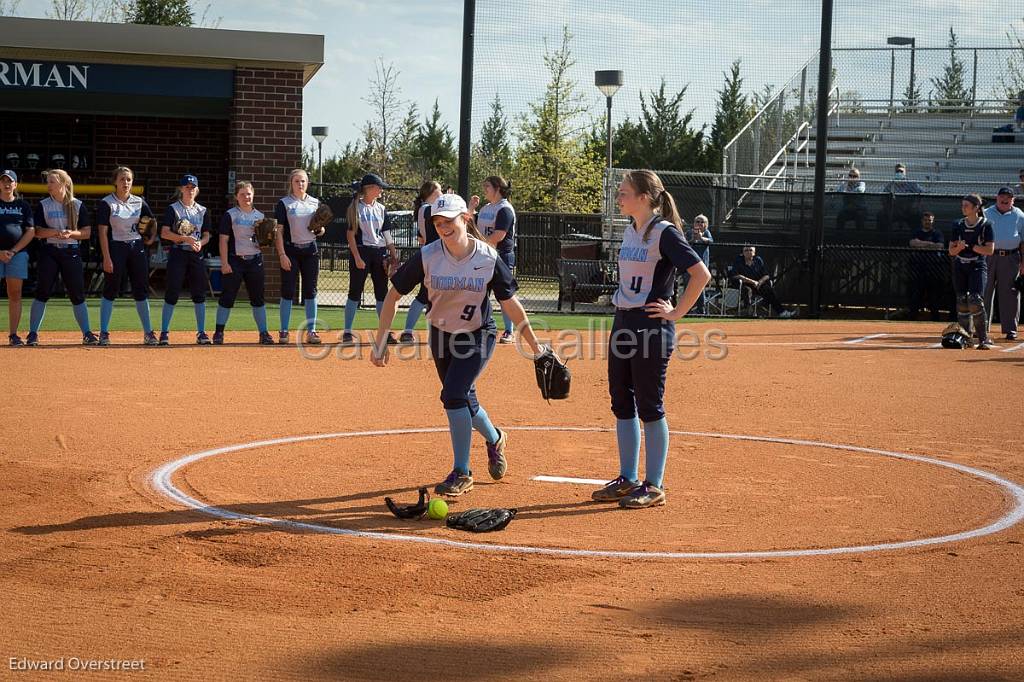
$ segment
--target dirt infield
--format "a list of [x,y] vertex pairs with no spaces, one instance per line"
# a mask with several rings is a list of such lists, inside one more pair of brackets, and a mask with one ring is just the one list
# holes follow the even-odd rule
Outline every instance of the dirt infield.
[[[200,348],[186,344],[165,348],[82,349],[71,334],[47,336],[68,346],[0,350],[7,434],[0,444],[0,595],[0,680],[41,677],[20,668],[56,661],[143,660],[143,671],[91,671],[87,679],[692,679],[1024,679],[1024,526],[1017,524],[971,539],[916,546],[916,541],[985,528],[1020,510],[1011,487],[1024,482],[1019,385],[1024,349],[1005,344],[988,352],[935,350],[935,325],[803,322],[708,323],[689,326],[701,340],[696,359],[670,365],[667,405],[673,436],[666,476],[668,506],[631,513],[588,501],[593,485],[532,480],[536,475],[601,480],[618,472],[603,360],[574,359],[573,397],[550,405],[540,401],[528,362],[501,346],[477,388],[495,423],[510,428],[509,475],[501,483],[488,480],[480,441],[473,444],[477,487],[453,506],[517,506],[521,514],[504,532],[480,537],[456,532],[433,521],[400,521],[386,513],[384,495],[412,501],[417,486],[437,481],[451,465],[446,431],[341,436],[225,451],[176,468],[167,478],[170,488],[229,514],[298,522],[306,529],[217,518],[174,501],[152,479],[158,468],[192,453],[280,438],[444,427],[435,373],[427,357],[377,369],[366,360],[304,360],[295,346]],[[768,558],[716,554],[863,548],[835,555]],[[725,330],[725,359],[711,360],[704,343],[708,329]],[[594,551],[641,553],[629,558],[585,555]],[[743,441],[737,435],[818,443]],[[435,544],[435,540],[485,544],[484,548]],[[385,536],[333,535],[338,529]]]

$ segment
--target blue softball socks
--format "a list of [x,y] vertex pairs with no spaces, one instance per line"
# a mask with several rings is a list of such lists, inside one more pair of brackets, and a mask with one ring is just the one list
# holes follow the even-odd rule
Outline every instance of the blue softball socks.
[[631,419],[616,419],[616,432],[620,463],[620,476],[631,481],[638,481],[639,456],[641,439],[639,419],[635,416]]
[[414,329],[419,320],[420,317],[425,309],[425,305],[417,299],[414,299],[410,304],[408,310],[404,330],[411,333]]
[[38,333],[44,318],[46,305],[45,301],[34,299],[30,311],[30,325],[29,329],[30,333]]
[[492,444],[496,443],[499,439],[499,434],[496,428],[490,420],[488,415],[482,406],[479,406],[476,414],[472,418],[472,425],[475,430],[483,436],[487,443]]
[[[221,331],[225,328],[231,313],[231,309],[218,304],[216,315],[216,330]],[[254,316],[255,314],[255,308],[254,310]]]
[[77,323],[83,335],[90,333],[90,324],[88,308],[86,302],[81,303],[73,306],[73,312]]
[[454,409],[446,409],[454,456],[454,468],[460,472],[468,475],[470,471],[470,450],[473,428],[473,419],[467,406]]
[[114,307],[114,301],[106,298],[101,298],[100,311],[101,318],[100,325],[100,331],[104,334],[109,333],[110,322],[111,320]]
[[252,308],[252,314],[258,330],[260,334],[264,334],[268,333],[268,326],[266,309],[265,305]]
[[658,420],[644,423],[644,436],[646,447],[646,462],[645,466],[646,480],[658,488],[662,488],[669,443],[669,429],[667,423],[667,419],[664,417]]
[[317,307],[317,302],[315,297],[304,300],[304,304],[306,319],[306,327],[307,331],[316,331]]
[[150,311],[149,298],[145,299],[135,301],[135,305],[144,333],[149,334],[153,332]]
[[175,309],[175,305],[165,301],[162,308],[161,323],[161,333],[166,334],[168,333]]
[[194,312],[195,316],[197,333],[205,333],[206,309],[206,304],[205,303],[194,303]]
[[290,319],[293,303],[292,299],[280,298],[280,332],[288,332],[290,328]]
[[351,333],[351,332],[355,317],[359,307],[359,302],[349,298],[346,301],[344,315],[344,332]]

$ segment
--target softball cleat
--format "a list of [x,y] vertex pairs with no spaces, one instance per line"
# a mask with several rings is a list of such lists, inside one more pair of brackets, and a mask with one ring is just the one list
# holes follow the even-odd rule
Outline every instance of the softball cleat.
[[619,476],[592,493],[592,499],[596,501],[616,501],[623,498],[640,485],[639,481],[635,481]]
[[626,495],[619,500],[619,507],[626,509],[639,509],[663,505],[667,502],[664,490],[644,480],[642,484],[636,487]]
[[435,494],[452,497],[462,495],[473,489],[473,479],[471,474],[465,474],[454,468],[451,473],[447,476],[445,480],[435,486]]
[[499,437],[497,443],[487,443],[488,471],[492,479],[499,480],[504,477],[507,470],[507,461],[504,454],[507,444],[507,433],[498,429]]

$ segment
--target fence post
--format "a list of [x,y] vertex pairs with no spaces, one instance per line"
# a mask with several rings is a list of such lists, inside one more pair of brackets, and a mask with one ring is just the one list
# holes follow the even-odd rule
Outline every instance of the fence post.
[[806,121],[806,88],[807,68],[805,65],[801,71],[800,100],[800,121],[802,122]]
[[973,51],[973,64],[972,87],[971,105],[973,107],[977,97],[977,83],[978,61],[978,51],[976,47]]
[[889,117],[892,117],[894,109],[894,98],[895,90],[894,92],[895,80],[895,49],[891,49],[890,88],[889,111]]

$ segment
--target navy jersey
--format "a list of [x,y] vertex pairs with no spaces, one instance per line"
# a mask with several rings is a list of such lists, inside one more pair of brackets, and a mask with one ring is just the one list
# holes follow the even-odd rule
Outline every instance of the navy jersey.
[[516,218],[514,209],[507,199],[502,199],[501,201],[487,204],[481,209],[477,218],[477,225],[484,237],[489,237],[497,231],[506,231],[505,237],[495,246],[500,253],[512,253],[515,248],[515,230]]
[[456,260],[440,239],[424,246],[407,261],[392,278],[392,283],[402,295],[410,293],[421,283],[426,287],[430,304],[427,311],[427,318],[433,326],[448,333],[471,332],[483,328],[494,328],[489,297],[491,290],[500,302],[513,297],[518,287],[510,270],[498,256],[497,251],[482,241],[471,238],[472,250],[463,260]]
[[424,239],[424,245],[431,243],[439,239],[439,236],[432,220],[431,213],[431,204],[425,202],[417,212],[417,227],[420,237]]
[[648,303],[661,299],[668,300],[673,295],[676,269],[684,271],[702,261],[674,225],[655,216],[648,238],[644,240],[643,236],[646,226],[638,232],[632,224],[624,232],[618,260],[620,283],[613,297],[613,304],[620,309],[641,308]]
[[959,260],[965,262],[971,262],[984,257],[973,250],[975,246],[983,246],[994,241],[992,223],[983,217],[974,226],[968,226],[964,218],[954,223],[951,240],[956,241],[963,240],[968,246],[955,257]]
[[16,198],[10,202],[0,200],[0,250],[11,250],[20,240],[27,229],[34,227],[33,211],[27,200]]
[[730,268],[733,276],[743,276],[758,281],[769,274],[768,269],[762,258],[755,255],[752,259],[751,263],[747,264],[742,254],[737,256]]
[[246,212],[238,207],[233,207],[224,213],[219,224],[218,234],[228,236],[228,255],[249,256],[259,255],[261,251],[254,230],[254,224],[264,218],[264,214],[256,209]]
[[[197,203],[193,203],[191,207],[187,207],[177,200],[166,208],[161,225],[170,227],[172,231],[176,231],[176,225],[179,220],[185,219],[192,223],[195,229],[191,238],[197,242],[201,241],[203,233],[211,233],[211,218],[207,208]],[[175,244],[176,248],[191,249],[191,245],[187,243]]]
[[315,241],[315,236],[309,229],[309,225],[320,203],[318,199],[307,194],[305,199],[298,199],[291,195],[284,197],[278,201],[275,210],[275,218],[283,227],[282,233],[284,243],[300,246],[305,246]]
[[[37,226],[60,230],[67,229],[68,225],[64,206],[47,196],[36,205],[34,219]],[[91,218],[85,204],[78,199],[74,199],[74,209],[78,214],[77,229],[91,226]],[[62,239],[55,237],[48,237],[45,242],[57,245],[77,245],[80,241],[74,238]]]
[[141,216],[154,217],[148,205],[141,197],[130,195],[126,201],[122,201],[112,192],[97,203],[96,214],[96,225],[109,225],[108,241],[128,242],[139,239],[138,224]]
[[392,221],[385,208],[380,202],[375,201],[371,204],[366,204],[360,199],[356,199],[359,225],[348,225],[349,230],[357,229],[356,243],[363,246],[378,247],[387,246],[383,233],[390,230],[392,226]]

